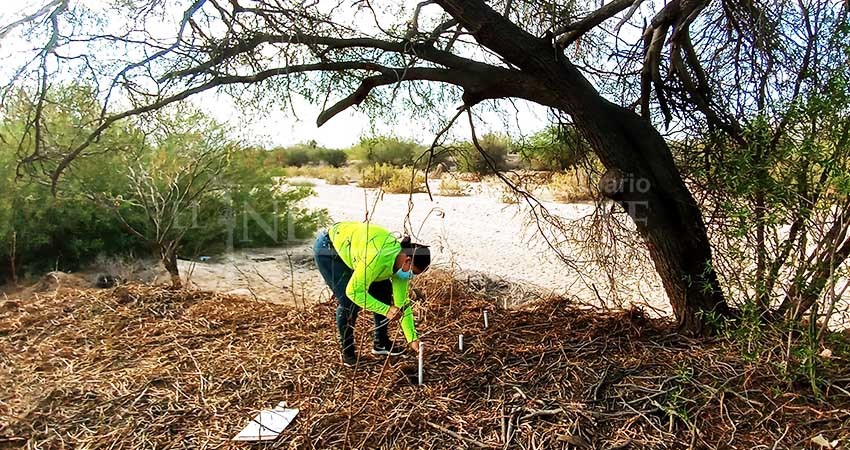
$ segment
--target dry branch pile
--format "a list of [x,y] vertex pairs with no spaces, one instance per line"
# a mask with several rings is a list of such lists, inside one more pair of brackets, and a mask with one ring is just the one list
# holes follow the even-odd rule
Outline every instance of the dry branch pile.
[[[308,310],[207,293],[132,286],[106,291],[74,291],[0,304],[0,448],[245,448],[228,441],[258,410],[285,401],[302,412],[273,446],[283,448],[688,448],[770,448],[807,447],[819,433],[829,440],[850,438],[850,400],[846,388],[850,371],[844,363],[843,390],[827,389],[825,402],[813,399],[804,388],[780,382],[774,363],[747,362],[719,342],[688,341],[653,325],[637,311],[608,313],[572,308],[564,299],[540,302],[529,310],[501,310],[459,291],[456,284],[442,280],[424,288],[429,300],[416,308],[426,348],[426,387],[411,386],[405,374],[415,363],[414,357],[389,361],[368,356],[370,318],[360,318],[361,364],[355,371],[339,364],[333,324],[333,304],[326,302]],[[490,306],[490,328],[484,331],[481,314]],[[457,335],[465,335],[465,351],[457,351]]]

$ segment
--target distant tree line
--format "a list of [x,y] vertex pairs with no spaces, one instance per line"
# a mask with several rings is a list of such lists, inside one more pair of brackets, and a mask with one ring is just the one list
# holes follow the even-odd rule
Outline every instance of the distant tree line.
[[[471,141],[459,141],[434,152],[430,159],[432,167],[441,164],[461,172],[475,173],[484,175],[507,169],[517,168],[546,171],[564,171],[572,168],[590,153],[587,145],[574,130],[566,127],[551,126],[522,140],[513,139],[507,135],[494,133],[484,134],[480,140],[482,150],[478,150]],[[334,167],[341,167],[354,160],[361,166],[387,165],[397,167],[416,167],[423,170],[429,163],[429,147],[414,141],[393,136],[363,137],[357,144],[345,149],[330,149],[320,146],[314,141],[283,147],[272,148],[266,158],[267,165],[301,167],[309,165],[324,165]],[[515,164],[509,162],[509,155],[516,155]]]

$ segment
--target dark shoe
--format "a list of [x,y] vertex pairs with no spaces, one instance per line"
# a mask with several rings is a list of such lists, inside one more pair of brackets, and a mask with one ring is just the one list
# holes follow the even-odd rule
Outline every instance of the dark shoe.
[[400,347],[391,342],[381,344],[376,342],[373,346],[372,353],[374,355],[384,355],[395,356],[402,355],[405,351],[404,347]]
[[357,365],[358,359],[354,353],[349,353],[343,353],[343,365],[346,367],[354,367]]

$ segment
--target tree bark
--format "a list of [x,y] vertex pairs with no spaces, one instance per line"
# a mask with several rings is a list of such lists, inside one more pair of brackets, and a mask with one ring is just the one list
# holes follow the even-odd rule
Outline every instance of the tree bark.
[[182,281],[180,277],[177,261],[176,248],[171,244],[161,245],[160,250],[161,260],[171,279],[172,287],[175,289],[182,289]]
[[13,229],[11,241],[10,256],[10,267],[13,286],[18,287],[17,264],[16,243],[17,233]]
[[496,12],[480,0],[436,0],[444,9],[468,29],[479,43],[499,54],[523,73],[535,79],[540,88],[528,90],[531,94],[523,98],[563,111],[573,117],[578,129],[591,144],[595,153],[607,169],[617,171],[623,179],[622,187],[610,196],[621,205],[634,221],[646,245],[667,293],[680,331],[687,334],[707,333],[706,314],[725,316],[730,314],[712,264],[711,249],[700,210],[683,181],[667,144],[658,131],[634,112],[607,101],[557,48],[551,40],[533,36]]
[[618,202],[633,220],[647,247],[670,301],[680,332],[697,335],[710,332],[706,320],[709,316],[724,317],[730,314],[712,264],[711,247],[699,208],[680,176],[666,142],[652,126],[632,112],[610,104],[608,113],[602,113],[585,122],[583,127],[598,156],[619,181],[602,190],[610,198]]

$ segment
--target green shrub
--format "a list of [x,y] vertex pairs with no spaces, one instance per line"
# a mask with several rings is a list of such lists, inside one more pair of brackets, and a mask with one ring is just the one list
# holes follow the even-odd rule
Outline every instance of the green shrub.
[[284,165],[289,166],[300,167],[316,161],[318,158],[318,153],[314,150],[301,145],[297,145],[285,149],[284,154]]
[[[50,270],[76,270],[102,253],[146,252],[146,247],[122,228],[113,215],[92,203],[78,190],[71,188],[73,184],[67,176],[60,180],[59,191],[56,196],[38,179],[27,177],[17,179],[17,154],[19,142],[28,153],[32,146],[32,133],[25,132],[32,115],[32,102],[22,93],[17,96],[11,96],[0,112],[0,193],[0,284],[11,277],[13,262],[15,274],[24,277]],[[43,135],[45,148],[69,148],[71,144],[90,132],[90,118],[99,115],[92,89],[78,85],[69,85],[49,92],[48,101],[43,111],[44,126],[52,132]],[[121,165],[115,149],[133,149],[145,147],[145,140],[138,128],[116,126],[105,131],[89,150],[95,153],[112,150],[97,159],[81,159],[73,165],[73,174],[97,173],[91,184],[105,190],[121,187],[125,180],[125,168]],[[128,213],[128,220],[134,222],[142,219]]]
[[535,170],[562,171],[573,167],[590,151],[588,146],[574,128],[563,128],[549,127],[530,138],[528,143],[522,146],[519,150],[520,155],[526,167]]
[[479,141],[481,147],[487,155],[486,159],[477,148],[471,143],[462,144],[459,152],[456,157],[458,170],[462,172],[468,172],[483,175],[492,174],[496,171],[501,171],[507,168],[506,158],[512,147],[512,144],[509,138],[494,134],[487,134],[480,138]]
[[426,149],[426,148],[412,141],[408,141],[393,137],[374,137],[361,139],[360,143],[353,147],[350,151],[352,158],[362,161],[371,165],[376,164],[385,164],[399,167],[408,166],[412,166],[415,161]]
[[[79,270],[97,257],[130,254],[141,256],[150,254],[148,243],[129,232],[118,219],[116,208],[131,227],[146,235],[154,229],[130,186],[130,176],[150,176],[149,186],[166,193],[182,179],[176,175],[187,161],[197,158],[198,153],[215,146],[228,153],[226,168],[213,178],[205,193],[177,212],[177,230],[184,233],[177,251],[184,256],[213,253],[235,247],[279,245],[292,237],[307,237],[328,220],[326,211],[309,211],[298,205],[313,192],[306,187],[284,188],[277,180],[283,171],[268,162],[265,152],[257,149],[239,149],[225,140],[219,126],[201,114],[183,110],[170,114],[162,112],[144,120],[168,121],[162,127],[172,133],[152,140],[141,130],[150,123],[126,121],[106,130],[90,149],[93,156],[77,159],[63,177],[56,198],[40,179],[24,178],[16,181],[16,153],[18,141],[29,147],[24,130],[31,113],[30,102],[9,101],[0,113],[0,184],[0,284],[10,276],[13,255],[18,276],[35,275],[48,270]],[[70,145],[62,139],[74,140],[88,132],[86,124],[100,112],[89,99],[92,94],[89,89],[72,86],[49,92],[50,100],[43,113],[49,130],[49,147],[66,148]]]
[[[223,216],[226,225],[217,235],[212,235],[207,239],[197,240],[196,247],[210,253],[209,249],[215,248],[216,244],[232,240],[231,245],[236,248],[246,248],[284,245],[292,241],[311,237],[318,228],[330,222],[326,210],[310,210],[300,205],[303,200],[315,193],[310,186],[284,186],[281,181],[269,176],[269,172],[255,171],[249,166],[231,165],[225,175],[228,182],[227,194],[217,206],[213,199],[208,199],[209,209],[214,211],[219,208],[232,210]],[[186,236],[192,241],[194,232]],[[219,222],[223,215],[218,212]],[[195,250],[189,254],[199,254]],[[219,246],[218,250],[225,250]]]
[[321,149],[319,153],[319,158],[324,162],[330,166],[335,168],[339,168],[344,166],[347,162],[348,156],[346,152],[341,150],[327,149]]
[[348,157],[347,153],[341,150],[329,149],[318,146],[315,142],[297,144],[289,147],[278,147],[269,151],[267,157],[268,165],[283,167],[302,167],[310,165],[317,165],[326,164],[332,167],[341,167],[346,164]]
[[[11,259],[14,254],[16,275],[22,277],[36,276],[41,273],[52,270],[73,271],[78,270],[101,254],[121,254],[128,253],[145,254],[148,250],[143,243],[127,233],[113,216],[80,196],[62,192],[55,198],[47,187],[31,180],[18,182],[13,190],[4,192],[4,197],[1,201],[13,207],[14,212],[1,227],[7,231],[0,238],[0,283],[11,275]],[[129,212],[129,221],[139,223],[142,218]]]

